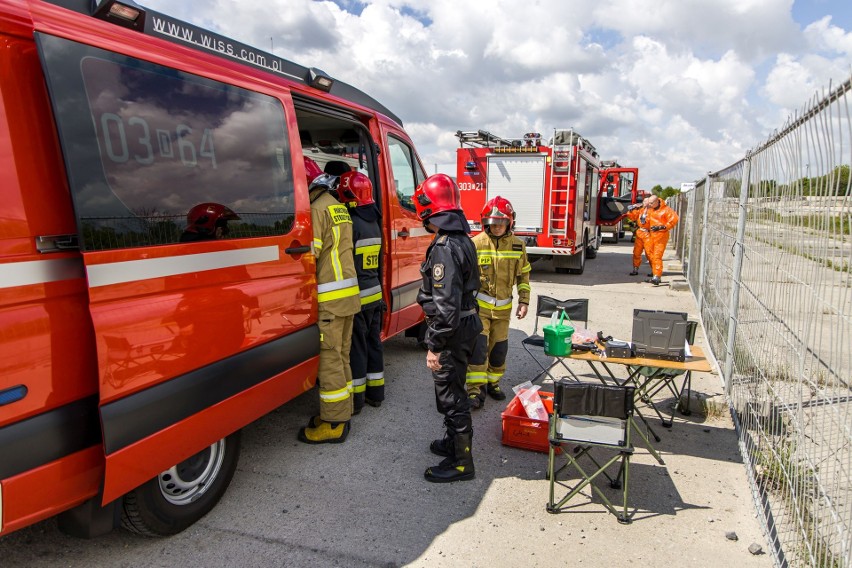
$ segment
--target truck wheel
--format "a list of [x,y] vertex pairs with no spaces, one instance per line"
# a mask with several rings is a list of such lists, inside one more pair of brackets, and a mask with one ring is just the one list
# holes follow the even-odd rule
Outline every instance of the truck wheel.
[[162,473],[123,497],[122,526],[131,532],[146,536],[166,536],[179,533],[206,515],[218,503],[229,484],[237,467],[241,439],[239,430]]
[[585,239],[585,247],[587,251],[586,258],[591,259],[595,259],[597,256],[599,243],[602,241],[602,236],[598,235],[594,242],[594,246]]
[[587,254],[588,242],[586,241],[581,251],[574,256],[579,258],[575,262],[579,265],[576,267],[567,269],[569,273],[574,274],[583,274],[585,265],[585,262]]

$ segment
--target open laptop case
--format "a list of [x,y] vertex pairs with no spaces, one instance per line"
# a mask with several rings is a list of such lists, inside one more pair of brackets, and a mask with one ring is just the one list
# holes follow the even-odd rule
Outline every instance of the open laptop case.
[[632,339],[633,349],[635,356],[677,361],[681,362],[685,360],[685,347],[687,327],[687,314],[680,312],[669,312],[656,310],[634,309]]

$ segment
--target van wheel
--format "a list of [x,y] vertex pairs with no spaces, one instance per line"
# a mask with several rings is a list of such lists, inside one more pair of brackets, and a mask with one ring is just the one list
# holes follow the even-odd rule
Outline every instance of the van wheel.
[[122,526],[131,532],[146,536],[166,536],[179,533],[206,515],[218,502],[229,485],[237,466],[240,450],[241,436],[239,430],[162,473],[123,497]]

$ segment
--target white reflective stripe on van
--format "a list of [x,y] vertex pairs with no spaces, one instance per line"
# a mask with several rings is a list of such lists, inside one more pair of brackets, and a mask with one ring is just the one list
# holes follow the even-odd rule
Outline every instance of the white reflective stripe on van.
[[[419,237],[433,235],[429,231],[422,227],[415,227],[408,230],[409,237]],[[392,230],[392,238],[397,239],[399,230]]]
[[279,246],[265,246],[252,248],[137,260],[93,265],[87,266],[89,286],[94,287],[124,283],[160,277],[171,276],[238,266],[256,264],[279,260]]
[[0,264],[0,288],[9,288],[19,286],[33,285],[85,277],[82,259],[78,258],[70,258],[16,262]]

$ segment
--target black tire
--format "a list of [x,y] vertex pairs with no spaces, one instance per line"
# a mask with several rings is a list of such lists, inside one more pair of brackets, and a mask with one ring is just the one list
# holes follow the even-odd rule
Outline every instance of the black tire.
[[[586,256],[587,259],[595,259],[597,256],[598,248],[590,245],[587,236],[584,240],[584,245],[587,251]],[[598,233],[595,241],[595,245],[599,245],[602,240],[602,236]]]
[[[239,457],[241,441],[240,431],[237,431],[154,478],[124,496],[122,511],[122,527],[131,532],[145,536],[154,537],[174,535],[186,529],[213,509],[225,492],[235,472]],[[174,481],[182,481],[182,488]]]
[[575,268],[571,268],[567,269],[570,274],[576,274],[578,275],[583,274],[585,266],[585,262],[587,254],[588,242],[589,241],[585,240],[584,245],[579,254],[580,256],[579,267]]

